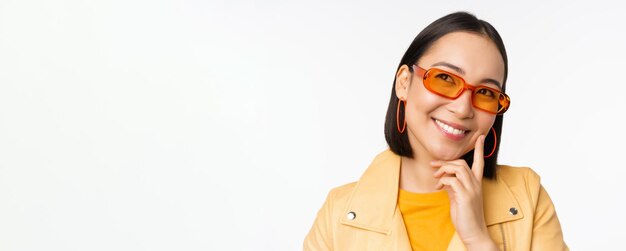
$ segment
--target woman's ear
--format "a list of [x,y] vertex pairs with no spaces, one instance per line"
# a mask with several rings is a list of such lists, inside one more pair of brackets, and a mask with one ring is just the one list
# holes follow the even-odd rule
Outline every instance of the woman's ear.
[[408,91],[411,81],[411,77],[412,73],[407,65],[402,65],[398,70],[396,74],[395,89],[396,95],[398,99],[402,100],[406,100],[408,95]]

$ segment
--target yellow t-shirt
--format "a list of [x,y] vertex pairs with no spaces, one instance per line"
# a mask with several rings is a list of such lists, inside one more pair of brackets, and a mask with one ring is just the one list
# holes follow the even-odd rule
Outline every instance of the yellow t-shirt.
[[398,205],[402,215],[413,251],[429,251],[446,250],[455,231],[450,215],[450,202],[446,191],[444,190],[432,193],[413,193],[400,189],[398,197]]

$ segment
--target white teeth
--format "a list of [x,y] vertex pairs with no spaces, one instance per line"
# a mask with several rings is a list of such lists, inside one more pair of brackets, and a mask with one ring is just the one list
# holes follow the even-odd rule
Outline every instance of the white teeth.
[[465,133],[465,131],[463,130],[457,129],[450,126],[438,120],[435,120],[436,123],[443,129],[447,132],[451,134],[460,135]]

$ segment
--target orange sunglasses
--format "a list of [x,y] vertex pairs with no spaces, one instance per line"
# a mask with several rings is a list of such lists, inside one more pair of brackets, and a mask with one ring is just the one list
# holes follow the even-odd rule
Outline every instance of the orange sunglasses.
[[416,74],[423,79],[423,83],[426,88],[433,93],[445,98],[452,99],[457,99],[466,90],[472,91],[472,105],[476,108],[492,114],[500,115],[507,111],[510,105],[510,99],[508,95],[496,89],[482,85],[474,86],[469,84],[461,77],[452,73],[437,68],[433,68],[426,70],[416,65],[413,65],[413,69]]

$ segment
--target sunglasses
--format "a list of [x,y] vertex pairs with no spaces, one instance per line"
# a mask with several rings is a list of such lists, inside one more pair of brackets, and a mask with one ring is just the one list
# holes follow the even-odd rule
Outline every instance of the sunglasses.
[[475,108],[493,114],[500,115],[507,111],[510,105],[510,97],[497,89],[481,85],[476,86],[470,85],[461,77],[449,72],[437,68],[433,68],[426,70],[416,65],[413,65],[413,69],[416,74],[423,79],[424,86],[431,92],[445,98],[452,99],[457,99],[466,90],[472,91],[472,97],[471,95],[472,104]]

